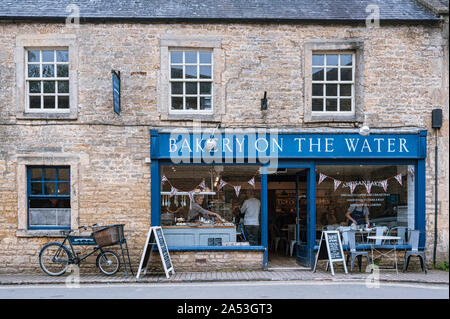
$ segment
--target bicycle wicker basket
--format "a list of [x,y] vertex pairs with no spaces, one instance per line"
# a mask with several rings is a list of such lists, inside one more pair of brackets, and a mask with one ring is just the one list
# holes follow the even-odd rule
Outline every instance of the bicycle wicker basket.
[[92,235],[96,241],[99,246],[101,247],[113,245],[120,243],[123,241],[123,228],[124,224],[119,224],[115,225],[112,225],[108,226],[100,227],[92,232]]

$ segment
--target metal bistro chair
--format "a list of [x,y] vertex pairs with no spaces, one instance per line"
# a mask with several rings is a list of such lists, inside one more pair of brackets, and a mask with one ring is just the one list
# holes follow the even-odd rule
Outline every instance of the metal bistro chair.
[[356,231],[352,230],[348,231],[344,231],[343,234],[343,242],[347,242],[350,248],[348,252],[347,259],[347,264],[350,257],[351,261],[350,270],[351,274],[353,272],[354,262],[355,258],[358,258],[358,264],[360,272],[361,272],[362,257],[364,257],[363,256],[367,258],[368,264],[370,264],[370,260],[369,253],[366,251],[358,251],[356,248]]
[[388,231],[387,235],[390,236],[397,236],[401,238],[398,240],[392,241],[394,240],[388,240],[383,243],[386,244],[390,244],[401,245],[405,245],[406,243],[406,239],[407,231],[409,230],[407,227],[403,226],[396,226],[398,227],[393,227],[390,229]]
[[[375,230],[375,235],[378,236],[384,236],[388,230],[388,227],[386,226],[378,226],[371,229],[374,230]],[[376,239],[374,244],[378,246],[383,244],[383,241],[380,239]]]
[[419,246],[420,230],[410,230],[408,238],[409,238],[408,243],[411,247],[411,250],[405,252],[405,257],[403,269],[403,272],[406,272],[407,268],[408,268],[409,262],[411,256],[415,256],[419,257],[421,265],[422,270],[426,273],[427,273],[426,259],[425,253],[423,250],[419,250]]
[[286,245],[286,256],[288,253],[288,249],[291,257],[293,255],[293,251],[294,247],[296,244],[296,235],[295,233],[296,227],[295,223],[294,225],[288,225],[288,237],[287,239],[288,245]]

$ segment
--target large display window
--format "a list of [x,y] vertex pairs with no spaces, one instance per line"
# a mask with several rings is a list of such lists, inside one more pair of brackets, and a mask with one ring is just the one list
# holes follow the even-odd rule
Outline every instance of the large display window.
[[385,226],[390,229],[394,227],[406,227],[414,230],[414,206],[415,178],[414,165],[316,165],[317,182],[316,197],[316,224],[323,227],[333,225],[339,226],[368,227]]
[[235,246],[246,245],[255,246],[260,245],[261,204],[260,199],[261,188],[259,166],[246,165],[169,165],[161,167],[161,224],[164,229],[169,246]]

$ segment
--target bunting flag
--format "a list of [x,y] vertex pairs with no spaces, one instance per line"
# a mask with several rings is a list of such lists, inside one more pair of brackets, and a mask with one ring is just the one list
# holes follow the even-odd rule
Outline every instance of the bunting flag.
[[379,182],[382,186],[384,190],[384,192],[387,192],[387,184],[388,180],[386,179],[384,180]]
[[241,187],[240,185],[236,185],[235,187],[234,185],[235,192],[237,197],[239,197],[239,194]]
[[408,171],[413,177],[415,172],[414,166],[409,165],[408,167]]
[[353,181],[351,182],[349,182],[348,185],[350,188],[350,193],[353,194],[353,192],[355,189],[357,185],[357,183]]
[[402,184],[402,174],[401,173],[397,175],[394,177],[397,181],[398,181],[401,186]]
[[194,193],[193,191],[189,191],[188,196],[189,194],[189,198],[191,202],[193,201]]
[[172,185],[171,190],[169,196],[172,197],[173,197],[178,190],[174,187]]
[[254,189],[255,187],[255,181],[253,176],[248,182],[248,184],[250,184]]
[[320,173],[319,178],[318,184],[322,184],[320,183],[324,181],[322,180],[324,180],[328,177],[324,174]]
[[365,184],[366,189],[368,194],[372,193],[371,192],[371,189],[374,183],[370,181],[367,181]]
[[197,186],[200,187],[204,190],[206,189],[206,186],[205,181],[203,178],[202,182]]
[[336,191],[339,186],[342,182],[339,180],[334,179],[334,191]]
[[169,180],[167,178],[164,174],[161,179],[161,181],[163,184]]
[[220,178],[219,185],[218,184],[217,189],[218,191],[224,187],[226,184],[227,186],[227,183],[221,179]]

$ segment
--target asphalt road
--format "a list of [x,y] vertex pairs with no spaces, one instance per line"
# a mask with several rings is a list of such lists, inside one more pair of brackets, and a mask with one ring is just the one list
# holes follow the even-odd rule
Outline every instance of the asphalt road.
[[173,299],[214,299],[218,300],[235,299],[330,299],[449,299],[449,285],[394,283],[367,284],[363,282],[328,282],[280,281],[278,282],[210,282],[200,283],[116,284],[89,285],[83,284],[78,287],[67,287],[63,285],[40,285],[0,286],[0,299]]

